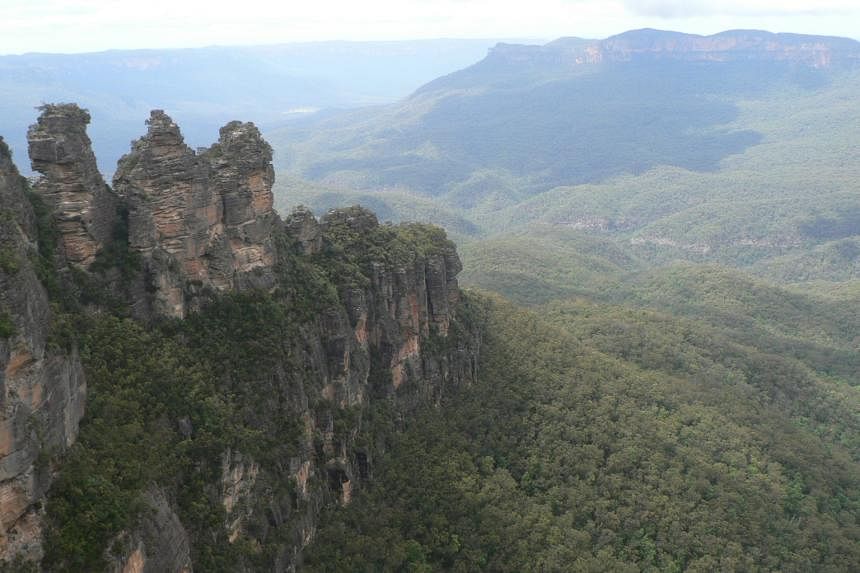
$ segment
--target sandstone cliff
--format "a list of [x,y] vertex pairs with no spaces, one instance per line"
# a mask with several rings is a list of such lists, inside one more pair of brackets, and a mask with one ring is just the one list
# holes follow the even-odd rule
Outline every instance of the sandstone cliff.
[[276,224],[271,188],[274,178],[271,162],[272,152],[254,125],[232,122],[221,129],[219,141],[210,148],[196,153],[185,144],[177,125],[163,111],[155,110],[148,121],[148,133],[133,144],[132,151],[120,160],[114,179],[114,187],[129,209],[129,247],[142,255],[146,285],[136,293],[136,313],[140,316],[160,316],[183,317],[198,304],[198,297],[207,292],[251,288],[269,288],[274,287],[272,269],[274,263],[273,230]]
[[[320,221],[301,208],[287,218],[287,244],[282,246],[281,260],[292,257],[337,269],[338,301],[301,327],[301,336],[285,341],[288,356],[298,357],[298,364],[276,365],[267,395],[284,395],[286,408],[271,400],[257,404],[251,423],[272,432],[269,420],[283,417],[285,411],[300,421],[299,450],[267,464],[235,451],[223,453],[221,487],[229,542],[268,548],[274,555],[265,570],[290,571],[301,561],[301,549],[313,539],[320,509],[331,503],[349,504],[355,488],[371,477],[378,448],[365,416],[370,409],[387,403],[395,411],[394,426],[402,426],[417,407],[442,404],[444,394],[476,379],[480,337],[456,313],[460,296],[456,276],[461,267],[456,251],[440,230],[423,226],[381,226],[372,212],[355,207],[330,212]],[[273,493],[271,484],[279,479],[275,467],[287,468],[294,488],[287,493]],[[337,265],[343,261],[358,262],[358,269],[344,270]],[[245,561],[240,570],[259,570]],[[282,284],[291,279],[282,275]]]
[[[232,122],[223,127],[214,146],[195,151],[186,146],[177,125],[163,111],[152,111],[147,132],[119,162],[112,191],[98,175],[86,130],[89,114],[75,105],[47,105],[29,133],[32,165],[42,174],[30,199],[4,145],[0,150],[0,362],[3,406],[0,440],[0,560],[18,556],[38,560],[42,554],[40,521],[57,459],[75,440],[85,401],[84,373],[92,366],[79,360],[73,333],[54,327],[62,312],[80,317],[84,330],[111,312],[145,320],[154,336],[173,336],[204,363],[219,364],[204,383],[230,408],[233,440],[215,437],[220,448],[171,471],[134,493],[135,517],[97,548],[110,570],[121,572],[188,572],[201,560],[200,570],[225,566],[238,571],[292,571],[301,561],[302,548],[313,540],[321,510],[330,504],[349,504],[357,487],[370,478],[388,432],[402,428],[417,409],[442,405],[447,394],[475,379],[480,337],[474,325],[460,315],[459,257],[441,229],[424,225],[381,225],[372,213],[359,207],[332,211],[320,220],[301,208],[282,221],[272,209],[272,151],[253,124]],[[185,450],[195,451],[198,428],[192,411],[170,420],[162,413],[174,408],[155,393],[145,405],[158,412],[155,425]],[[196,523],[178,500],[191,487],[198,509],[214,503],[219,521]],[[41,232],[30,200],[45,202]],[[54,309],[40,278],[53,285]],[[260,436],[268,446],[241,438],[245,435]],[[78,527],[53,521],[53,531]],[[163,317],[188,319],[177,323],[152,320]],[[101,362],[100,373],[114,372],[110,363]],[[222,312],[238,304],[248,312]]]
[[86,268],[93,263],[98,252],[110,241],[115,220],[116,198],[104,182],[98,170],[86,128],[90,120],[89,113],[74,104],[42,105],[38,122],[30,127],[28,134],[29,152],[33,169],[43,175],[36,183],[36,191],[51,203],[61,237],[62,252],[69,263]]
[[[53,458],[70,447],[78,432],[78,424],[84,412],[85,386],[81,363],[74,346],[66,347],[51,337],[56,317],[45,290],[35,272],[32,260],[37,259],[37,220],[25,190],[25,183],[12,163],[8,148],[0,138],[0,283],[0,439],[0,561],[18,555],[39,559],[41,555],[41,502],[51,482]],[[60,225],[72,235],[88,238],[87,228],[77,224],[81,221],[60,220]],[[67,254],[77,255],[85,252],[68,248],[71,243],[66,243]],[[45,192],[53,199],[56,187]],[[86,258],[69,258],[82,264]],[[72,136],[78,135],[73,127]],[[69,193],[86,193],[80,190]]]

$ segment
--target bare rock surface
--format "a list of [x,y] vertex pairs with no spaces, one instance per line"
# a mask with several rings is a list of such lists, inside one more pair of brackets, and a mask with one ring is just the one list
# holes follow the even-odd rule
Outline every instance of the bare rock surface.
[[273,168],[271,164],[272,150],[252,123],[231,122],[221,129],[219,141],[210,148],[197,153],[185,144],[178,127],[163,111],[155,110],[148,121],[148,133],[133,144],[132,151],[120,160],[114,179],[114,187],[129,207],[129,246],[142,255],[148,283],[145,290],[153,294],[138,301],[138,315],[182,317],[195,307],[198,295],[208,290],[215,291],[249,288],[269,288],[273,286],[274,250],[272,232],[277,220],[272,207]]
[[33,169],[43,175],[35,184],[37,192],[47,199],[53,208],[61,238],[61,246],[66,259],[69,263],[87,268],[94,262],[96,254],[110,241],[115,221],[116,198],[99,173],[86,128],[90,120],[89,113],[73,103],[41,106],[39,119],[28,131],[29,153]]
[[50,339],[55,317],[46,292],[36,275],[31,261],[36,247],[36,220],[21,177],[12,162],[8,149],[0,138],[0,282],[0,561],[18,556],[37,560],[41,555],[41,502],[51,482],[53,457],[65,451],[75,440],[84,411],[86,387],[81,364],[76,349],[61,347]]

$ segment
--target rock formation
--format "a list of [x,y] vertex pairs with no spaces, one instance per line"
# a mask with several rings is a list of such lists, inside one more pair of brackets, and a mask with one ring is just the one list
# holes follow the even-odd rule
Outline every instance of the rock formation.
[[28,132],[29,152],[33,169],[43,175],[36,183],[36,191],[48,200],[53,209],[61,239],[62,252],[69,263],[87,268],[94,262],[97,253],[110,241],[115,221],[116,200],[99,173],[86,129],[90,119],[89,113],[74,104],[42,105],[38,122],[30,127]]
[[[79,422],[84,413],[85,385],[81,364],[75,347],[66,348],[51,339],[55,318],[46,292],[36,275],[31,260],[35,257],[37,232],[35,215],[26,195],[24,181],[12,163],[8,149],[0,138],[0,280],[0,559],[16,555],[39,559],[41,552],[41,501],[52,481],[52,457],[65,451],[76,438]],[[87,237],[86,227],[69,225],[77,236]],[[75,260],[83,264],[88,258],[83,257]],[[59,224],[70,223],[70,219],[61,219]],[[91,214],[93,210],[83,209],[82,214]],[[57,197],[52,186],[50,197]],[[69,189],[69,193],[86,193]]]
[[190,573],[192,569],[191,548],[187,532],[171,505],[164,491],[153,486],[144,496],[144,502],[147,508],[139,526],[135,531],[124,534],[119,540],[127,550],[118,557],[114,555],[110,556],[108,567],[109,573]]
[[[300,369],[311,375],[292,377],[286,368],[279,371],[271,389],[273,395],[286,388],[294,417],[302,421],[301,453],[284,459],[280,464],[288,469],[296,490],[292,496],[264,494],[264,486],[276,480],[271,468],[237,452],[226,452],[223,457],[221,488],[231,542],[242,539],[256,546],[278,537],[292,540],[281,544],[270,570],[289,571],[300,562],[302,548],[312,541],[320,509],[330,503],[349,504],[354,489],[371,477],[373,457],[366,443],[359,445],[357,427],[338,427],[336,421],[345,410],[360,411],[379,399],[394,406],[404,421],[420,405],[441,404],[445,392],[476,379],[480,340],[474,331],[457,336],[450,331],[457,318],[455,309],[460,295],[456,277],[461,264],[453,246],[439,229],[433,229],[425,250],[411,248],[402,259],[363,253],[367,263],[360,278],[338,284],[341,303],[327,310],[294,341],[291,354],[304,357]],[[360,207],[332,210],[318,222],[306,209],[298,209],[286,219],[285,229],[302,254],[328,255],[340,248],[350,248],[353,238],[396,236],[398,229],[431,230],[424,226],[394,227],[380,224],[374,214]],[[255,415],[261,420],[278,418],[277,403],[267,401]],[[396,249],[394,237],[380,249],[385,255]]]
[[835,63],[857,62],[860,55],[860,45],[849,39],[792,34],[775,34],[754,30],[732,30],[709,36],[702,36],[653,30],[637,30],[614,36],[600,43],[600,50],[604,60],[623,61],[659,57],[689,61],[720,61],[724,62],[748,60],[791,62],[817,68],[829,67]]
[[[221,129],[218,143],[196,152],[187,147],[176,124],[163,111],[152,111],[147,132],[120,161],[111,191],[98,174],[85,130],[89,115],[75,105],[48,105],[29,133],[32,165],[43,174],[35,191],[52,209],[59,245],[38,234],[36,215],[6,147],[0,143],[0,377],[0,561],[18,555],[37,560],[41,556],[40,503],[51,482],[56,457],[74,442],[86,398],[83,369],[73,342],[51,339],[54,311],[30,261],[40,258],[73,297],[84,288],[110,290],[123,310],[145,320],[161,317],[184,318],[224,292],[255,290],[273,293],[271,300],[292,309],[291,288],[302,284],[299,302],[315,314],[301,314],[290,335],[277,340],[277,355],[261,378],[236,382],[228,371],[218,373],[225,392],[243,392],[231,384],[254,384],[255,400],[239,407],[246,427],[285,442],[261,460],[231,447],[220,453],[220,470],[207,486],[209,498],[220,500],[224,518],[220,531],[205,533],[237,547],[266,548],[250,565],[237,549],[239,570],[264,570],[288,572],[300,564],[302,548],[312,541],[321,509],[332,503],[349,504],[354,489],[372,476],[373,438],[361,435],[360,416],[377,399],[394,408],[397,428],[421,405],[439,405],[447,390],[475,379],[480,337],[457,318],[459,257],[442,230],[424,225],[382,226],[371,212],[359,207],[334,210],[318,221],[307,209],[297,209],[283,222],[272,209],[272,150],[252,123],[231,122]],[[116,534],[104,554],[110,570],[125,573],[191,571],[196,527],[183,522],[171,483],[154,483],[139,494],[146,509],[132,526]],[[188,417],[169,421],[188,440],[195,431]],[[96,298],[70,312],[112,312]],[[284,420],[295,422],[294,433],[284,434]],[[64,273],[67,264],[89,272]]]
[[311,211],[305,207],[301,206],[293,211],[285,220],[285,225],[288,233],[298,241],[304,254],[311,255],[318,253],[322,250],[322,238],[321,227]]
[[274,263],[273,230],[276,220],[271,189],[274,180],[271,149],[253,124],[233,122],[221,128],[219,141],[210,148],[196,153],[185,144],[178,127],[163,111],[155,110],[148,121],[148,133],[133,144],[133,150],[119,161],[113,186],[129,208],[129,247],[142,255],[149,296],[139,293],[136,314],[182,317],[197,304],[197,298],[205,292],[250,288],[270,288],[274,285],[272,270]]

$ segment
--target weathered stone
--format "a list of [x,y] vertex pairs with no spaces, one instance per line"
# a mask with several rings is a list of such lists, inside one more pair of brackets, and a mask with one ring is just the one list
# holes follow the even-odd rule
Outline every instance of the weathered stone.
[[41,515],[38,507],[50,484],[52,460],[46,454],[58,455],[65,451],[76,438],[85,403],[85,384],[81,365],[76,350],[64,351],[48,346],[48,334],[53,316],[47,294],[35,274],[30,259],[36,248],[35,217],[24,189],[23,180],[12,163],[8,150],[0,138],[0,252],[0,322],[12,330],[11,336],[0,338],[0,561],[18,556],[37,560],[41,555]]
[[121,534],[118,539],[123,541],[123,545],[129,548],[127,552],[119,557],[108,554],[109,570],[113,573],[192,573],[191,546],[187,532],[173,509],[172,505],[164,491],[159,488],[151,488],[143,497],[148,509],[142,514],[141,523],[134,531]]
[[[221,499],[225,511],[224,536],[228,542],[267,549],[267,571],[293,571],[301,563],[301,550],[313,540],[321,510],[328,504],[349,504],[355,489],[372,474],[367,443],[359,449],[360,424],[344,429],[339,410],[359,412],[374,398],[391,401],[401,422],[421,404],[439,404],[446,389],[475,379],[479,339],[476,333],[451,335],[459,294],[456,277],[461,267],[456,251],[443,235],[432,236],[412,253],[399,242],[397,256],[366,254],[361,260],[361,278],[339,286],[339,299],[299,326],[300,334],[282,341],[288,361],[274,365],[260,383],[264,399],[243,415],[250,426],[268,432],[273,420],[294,419],[301,422],[299,442],[269,453],[264,463],[230,450],[223,453],[221,479],[209,484],[211,499]],[[153,111],[147,133],[120,162],[114,182],[120,203],[128,208],[128,244],[143,262],[140,278],[126,294],[137,317],[183,317],[211,292],[277,287],[274,269],[277,257],[315,255],[373,233],[375,238],[400,237],[391,227],[381,228],[375,214],[359,207],[332,211],[319,223],[308,210],[297,210],[282,224],[272,209],[272,151],[252,124],[229,122],[212,148],[195,152],[186,146],[177,125],[163,112]],[[0,153],[0,204],[9,206],[10,216],[0,219],[0,249],[9,262],[0,266],[0,313],[10,309],[15,335],[0,342],[3,410],[0,420],[0,527],[0,555],[39,555],[40,526],[34,502],[44,496],[52,472],[35,462],[41,451],[63,451],[74,439],[83,409],[84,383],[76,351],[48,350],[47,331],[52,317],[46,294],[30,268],[28,255],[35,247],[35,218],[7,153]],[[190,571],[190,540],[171,503],[171,487],[152,488],[145,498],[149,508],[105,555],[113,572]],[[33,157],[44,164],[46,184],[57,181],[55,165],[84,165],[82,146],[68,163],[65,142],[52,125],[54,111],[43,113],[41,136],[33,138]],[[92,220],[64,231],[100,247],[99,221]],[[68,108],[62,114],[83,146],[87,117]],[[290,244],[275,237],[284,232],[295,240],[296,252],[276,253],[276,245]],[[179,432],[188,439],[196,431],[187,417],[175,419]],[[92,261],[79,257],[68,261],[84,266]],[[296,267],[313,268],[314,257]],[[245,562],[237,570],[256,570]]]
[[303,253],[307,255],[312,255],[321,251],[322,247],[322,229],[311,211],[303,206],[299,206],[289,215],[285,221],[285,226],[288,232],[300,245]]
[[86,128],[90,120],[89,113],[74,104],[42,105],[38,122],[30,127],[28,132],[29,152],[33,169],[43,175],[35,184],[35,190],[46,198],[54,211],[65,257],[69,263],[87,268],[94,262],[96,254],[110,241],[115,221],[116,199],[99,173]]
[[227,519],[225,526],[228,532],[228,540],[232,543],[242,534],[244,525],[253,513],[253,491],[260,468],[258,464],[252,460],[246,458],[239,453],[228,450],[222,455],[222,476],[221,480],[222,496],[222,501]]
[[132,152],[120,159],[114,179],[114,187],[129,207],[129,246],[142,255],[151,299],[138,305],[139,315],[181,317],[197,305],[199,296],[208,290],[219,291],[248,288],[272,288],[274,284],[273,267],[275,262],[273,232],[277,219],[273,210],[271,189],[274,179],[270,148],[252,123],[231,122],[221,129],[220,140],[209,149],[196,153],[185,144],[177,125],[162,110],[154,110],[148,122],[148,134],[133,143]]

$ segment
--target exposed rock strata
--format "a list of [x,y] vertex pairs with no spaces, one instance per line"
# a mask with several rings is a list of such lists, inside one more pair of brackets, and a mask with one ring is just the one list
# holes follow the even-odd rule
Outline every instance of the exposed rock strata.
[[608,38],[600,43],[601,59],[609,61],[625,61],[659,57],[689,61],[720,61],[724,62],[750,60],[791,62],[817,68],[829,67],[835,63],[856,62],[860,53],[860,45],[850,40],[839,38],[793,34],[775,34],[754,30],[732,30],[709,36],[704,36],[648,30],[637,30]]
[[[221,489],[231,543],[243,539],[252,545],[271,543],[272,537],[287,538],[271,563],[270,571],[291,571],[301,562],[301,550],[314,539],[319,511],[330,503],[349,504],[355,488],[371,478],[373,449],[361,444],[360,415],[347,427],[337,423],[345,411],[361,412],[378,399],[392,404],[399,413],[401,425],[421,405],[440,404],[446,391],[475,380],[480,342],[476,332],[452,332],[459,295],[456,276],[462,266],[452,244],[439,235],[427,252],[412,252],[398,261],[369,256],[362,275],[367,281],[339,285],[342,304],[331,308],[306,327],[300,339],[289,342],[293,355],[302,356],[304,376],[292,376],[286,368],[276,374],[280,379],[273,382],[272,395],[285,391],[294,416],[302,421],[301,452],[281,461],[295,485],[293,494],[287,496],[264,489],[278,479],[271,467],[234,452],[225,454],[222,471]],[[288,217],[285,227],[299,252],[326,257],[343,245],[343,237],[363,237],[384,231],[373,213],[358,207],[331,211],[319,222],[307,211],[301,208]],[[279,416],[275,401],[267,401],[256,414],[261,422]]]
[[133,144],[132,151],[120,160],[114,179],[114,187],[129,209],[129,246],[142,256],[147,283],[135,300],[138,316],[183,317],[198,304],[200,295],[210,291],[251,288],[271,288],[274,284],[273,269],[274,261],[273,230],[276,223],[271,189],[274,179],[271,163],[272,151],[253,124],[232,122],[221,128],[219,141],[210,148],[196,153],[185,144],[178,127],[163,111],[155,110],[148,121],[148,133]]
[[29,153],[33,169],[43,175],[36,183],[36,191],[46,198],[53,209],[61,239],[62,252],[69,263],[87,268],[94,262],[97,253],[110,241],[115,221],[116,199],[99,173],[86,128],[91,119],[88,112],[74,104],[42,105],[38,122],[30,127],[28,133]]
[[[299,432],[281,452],[259,461],[239,451],[223,451],[220,477],[206,487],[224,509],[224,542],[266,550],[267,571],[292,571],[301,561],[301,550],[314,538],[319,514],[327,504],[349,504],[354,490],[371,477],[374,448],[362,434],[361,416],[375,399],[393,406],[398,427],[422,404],[440,404],[447,390],[475,379],[480,338],[457,321],[459,295],[456,277],[461,267],[456,251],[441,231],[418,226],[399,229],[380,225],[373,213],[357,207],[333,211],[320,221],[303,208],[281,221],[272,209],[271,149],[252,124],[232,122],[223,127],[217,144],[196,152],[186,146],[177,125],[161,111],[152,112],[147,133],[120,162],[114,181],[117,194],[106,188],[95,170],[85,128],[89,115],[74,106],[46,106],[31,134],[31,159],[44,175],[37,189],[54,207],[65,262],[88,269],[110,240],[125,243],[141,260],[141,269],[93,269],[86,277],[111,281],[128,271],[124,300],[139,318],[184,317],[214,293],[248,289],[285,290],[300,279],[284,272],[285,261],[324,276],[345,249],[363,249],[366,237],[375,237],[377,249],[346,260],[353,278],[325,286],[338,289],[316,315],[303,318],[296,334],[281,341],[284,357],[257,383],[266,397],[245,414],[247,424],[257,430],[279,432],[282,419],[298,420]],[[28,262],[36,246],[35,215],[4,146],[0,152],[0,204],[10,212],[0,219],[0,333],[6,311],[15,331],[0,342],[3,417],[0,421],[0,534],[0,555],[40,557],[40,515],[35,509],[51,481],[50,457],[72,445],[83,410],[85,385],[77,352],[59,350],[47,343],[52,315],[47,295]],[[115,572],[191,571],[192,539],[180,520],[169,484],[154,484],[143,498],[149,508],[134,526],[118,535],[105,557]],[[118,237],[117,212],[128,211],[127,237]],[[187,418],[175,421],[186,439],[195,432]],[[258,565],[240,562],[237,571],[259,570]]]
[[860,64],[860,43],[846,38],[789,34],[777,34],[754,30],[732,30],[709,36],[704,36],[647,29],[626,32],[603,40],[590,41],[577,38],[562,38],[542,46],[529,46],[500,44],[492,49],[488,59],[545,66],[560,67],[656,60],[672,60],[692,62],[725,62],[758,61],[782,62],[816,68]]
[[8,149],[0,138],[0,305],[0,432],[0,560],[14,557],[37,558],[41,557],[41,516],[40,503],[51,483],[52,457],[66,450],[76,438],[85,403],[85,384],[81,364],[76,351],[58,348],[49,341],[54,316],[47,295],[30,262],[36,248],[37,231],[34,213],[26,195],[22,179],[11,161]]
[[286,228],[290,235],[296,239],[301,247],[303,254],[310,255],[319,253],[322,249],[323,244],[321,227],[311,211],[304,207],[298,207],[289,215],[285,221]]

